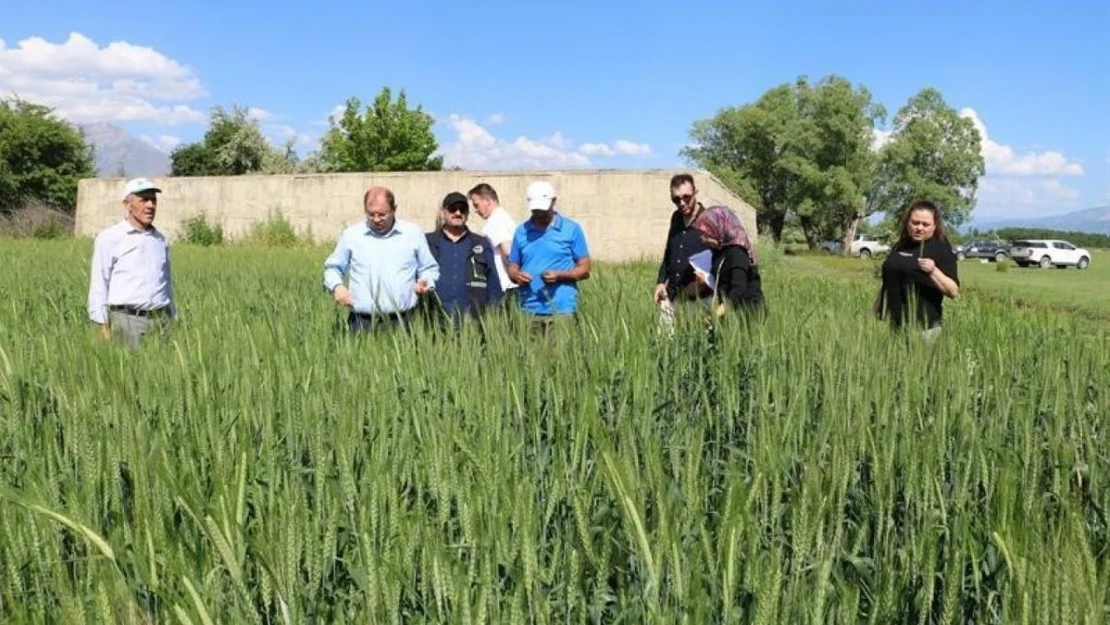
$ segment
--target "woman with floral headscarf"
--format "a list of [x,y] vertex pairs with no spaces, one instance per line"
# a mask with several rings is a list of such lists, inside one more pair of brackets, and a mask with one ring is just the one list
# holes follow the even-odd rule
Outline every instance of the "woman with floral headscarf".
[[[720,318],[730,309],[748,312],[765,310],[764,300],[755,252],[739,217],[726,206],[712,206],[702,211],[695,221],[694,227],[699,233],[702,240],[712,252],[712,276],[715,280],[713,318]],[[699,274],[699,280],[705,282],[705,277]]]

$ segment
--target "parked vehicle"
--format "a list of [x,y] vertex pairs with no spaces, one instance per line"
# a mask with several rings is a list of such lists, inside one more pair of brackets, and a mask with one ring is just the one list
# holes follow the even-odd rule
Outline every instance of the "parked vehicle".
[[1054,266],[1062,269],[1072,265],[1081,270],[1089,268],[1091,257],[1090,251],[1083,248],[1079,248],[1066,241],[1058,240],[1038,240],[1030,239],[1015,241],[1009,252],[1011,257],[1017,265],[1024,267],[1036,264],[1042,268],[1048,268]]
[[869,257],[875,254],[882,254],[887,253],[891,250],[890,246],[878,240],[872,236],[864,234],[857,234],[850,246],[850,251],[853,256],[859,256],[865,258]]
[[986,259],[997,262],[1001,262],[1009,258],[1009,253],[1010,245],[1005,241],[994,239],[984,239],[980,240],[973,240],[955,249],[958,260],[963,260],[969,258]]

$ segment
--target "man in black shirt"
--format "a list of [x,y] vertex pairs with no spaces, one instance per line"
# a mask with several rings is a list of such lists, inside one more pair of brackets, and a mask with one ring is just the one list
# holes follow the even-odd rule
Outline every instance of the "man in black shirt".
[[661,322],[668,332],[672,332],[675,309],[687,307],[691,304],[708,305],[712,291],[696,279],[694,269],[688,260],[691,256],[708,249],[693,226],[694,220],[704,208],[697,198],[697,189],[692,175],[684,173],[675,175],[670,182],[670,198],[675,207],[671,217],[662,261],[659,268],[653,301],[661,308]]

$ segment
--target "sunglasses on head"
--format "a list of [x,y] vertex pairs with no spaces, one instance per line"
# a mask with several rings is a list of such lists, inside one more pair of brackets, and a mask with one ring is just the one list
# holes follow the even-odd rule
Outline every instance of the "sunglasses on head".
[[685,203],[689,202],[693,197],[693,194],[684,194],[686,195],[676,196],[672,195],[671,198],[672,203],[676,204]]

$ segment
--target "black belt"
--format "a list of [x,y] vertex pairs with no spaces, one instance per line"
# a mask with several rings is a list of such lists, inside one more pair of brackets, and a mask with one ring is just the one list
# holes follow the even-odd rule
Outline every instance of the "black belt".
[[167,312],[167,307],[164,307],[152,309],[141,309],[137,307],[126,305],[112,305],[108,307],[110,311],[123,313],[131,316],[146,317],[164,314]]

